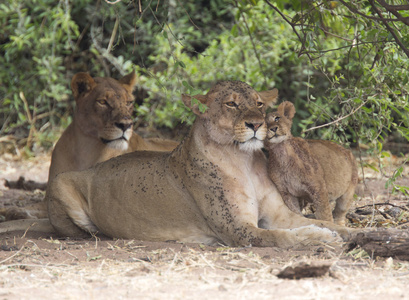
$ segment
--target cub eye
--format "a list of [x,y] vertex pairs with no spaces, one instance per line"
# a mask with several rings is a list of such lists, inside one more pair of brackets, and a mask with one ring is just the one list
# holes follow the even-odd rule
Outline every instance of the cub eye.
[[133,101],[129,101],[125,104],[128,106],[131,106],[133,103]]
[[233,107],[232,108],[234,107],[235,108],[239,106],[233,101],[228,101],[230,102],[226,102],[225,105],[229,107]]
[[102,106],[107,106],[108,104],[106,100],[97,100],[97,103]]
[[280,117],[275,117],[274,121],[277,122],[280,120]]
[[264,103],[263,102],[257,101],[257,107],[260,108],[264,106]]

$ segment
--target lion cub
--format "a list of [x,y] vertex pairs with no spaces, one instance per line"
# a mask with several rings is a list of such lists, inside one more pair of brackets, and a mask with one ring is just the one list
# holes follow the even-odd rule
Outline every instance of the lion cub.
[[265,147],[269,153],[268,166],[269,176],[276,185],[286,204],[292,211],[301,214],[301,210],[306,206],[307,202],[311,202],[315,210],[316,219],[332,221],[340,225],[345,225],[345,216],[351,204],[358,179],[356,162],[354,157],[350,151],[335,143],[324,140],[307,140],[297,137],[293,137],[291,133],[292,120],[295,113],[294,105],[287,101],[280,104],[276,112],[269,114],[266,119],[268,127],[267,137],[265,141]]

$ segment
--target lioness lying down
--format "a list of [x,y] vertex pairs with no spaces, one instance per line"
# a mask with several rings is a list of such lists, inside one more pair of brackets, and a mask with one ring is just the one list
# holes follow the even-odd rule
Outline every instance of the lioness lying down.
[[346,213],[350,207],[358,180],[356,161],[352,153],[338,144],[324,140],[306,140],[292,136],[291,131],[292,122],[295,112],[294,106],[291,102],[285,101],[279,105],[276,112],[270,114],[266,117],[268,129],[267,138],[264,143],[269,155],[269,175],[277,187],[284,201],[291,210],[299,214],[309,201],[315,209],[316,219],[332,221],[340,225],[344,225]]
[[[133,131],[132,127],[133,121],[132,115],[134,106],[134,98],[132,94],[136,81],[136,72],[132,72],[118,80],[107,77],[92,77],[86,73],[78,73],[73,76],[71,83],[72,91],[76,104],[72,123],[68,126],[56,144],[52,154],[49,176],[49,181],[53,179],[56,175],[63,172],[84,170],[98,163],[122,154],[138,150],[171,151],[179,144],[175,141],[158,139],[144,139]],[[43,201],[29,207],[9,209],[6,213],[6,219],[47,218],[47,204]]]
[[193,96],[209,107],[205,113],[200,113],[197,105],[191,105],[191,97],[183,95],[183,101],[197,116],[190,133],[172,153],[146,152],[136,152],[117,157],[80,172],[68,172],[60,174],[50,183],[46,195],[49,206],[49,218],[56,231],[63,236],[77,237],[89,233],[100,232],[110,237],[160,241],[174,240],[210,244],[218,242],[233,246],[245,245],[291,247],[315,243],[340,241],[339,235],[347,239],[349,229],[329,222],[307,219],[289,210],[267,174],[266,160],[261,149],[266,135],[265,107],[276,99],[278,91],[257,92],[245,83],[234,81],[219,82],[205,95]]

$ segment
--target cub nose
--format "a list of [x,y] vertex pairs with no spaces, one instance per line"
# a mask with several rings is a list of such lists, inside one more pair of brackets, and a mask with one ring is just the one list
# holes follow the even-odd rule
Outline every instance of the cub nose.
[[274,132],[277,132],[278,128],[278,126],[275,126],[270,129]]
[[257,122],[248,123],[250,122],[245,122],[245,126],[251,129],[255,132],[263,125],[263,122],[255,123]]
[[116,121],[115,126],[119,128],[124,132],[132,126],[132,122],[117,122]]

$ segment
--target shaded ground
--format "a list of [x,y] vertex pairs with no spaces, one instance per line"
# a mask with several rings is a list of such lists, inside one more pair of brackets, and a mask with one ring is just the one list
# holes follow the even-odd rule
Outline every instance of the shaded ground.
[[[364,299],[407,298],[407,287],[409,283],[409,262],[390,258],[375,258],[358,248],[347,254],[341,249],[331,249],[325,246],[296,251],[271,248],[241,248],[217,247],[169,242],[165,243],[90,238],[86,240],[62,240],[54,236],[43,235],[29,230],[28,232],[16,232],[0,235],[0,299],[91,299],[126,298],[155,299],[318,299],[331,297],[331,299]],[[409,199],[401,194],[392,194],[384,188],[387,177],[403,160],[393,156],[382,159],[383,174],[370,168],[364,168],[365,178],[349,216],[349,226],[362,227],[391,227],[407,229],[409,218],[408,209]],[[44,155],[28,161],[24,161],[3,155],[0,159],[0,177],[16,181],[22,174],[27,180],[46,181],[50,157]],[[44,192],[38,191],[31,192],[7,189],[0,181],[0,209],[12,205],[22,206],[42,199]],[[302,263],[326,269],[322,277],[296,280],[278,278],[279,273],[289,266],[296,266]],[[404,165],[403,177],[399,179],[399,184],[409,186],[408,166]],[[366,157],[365,162],[378,167],[379,162]]]

